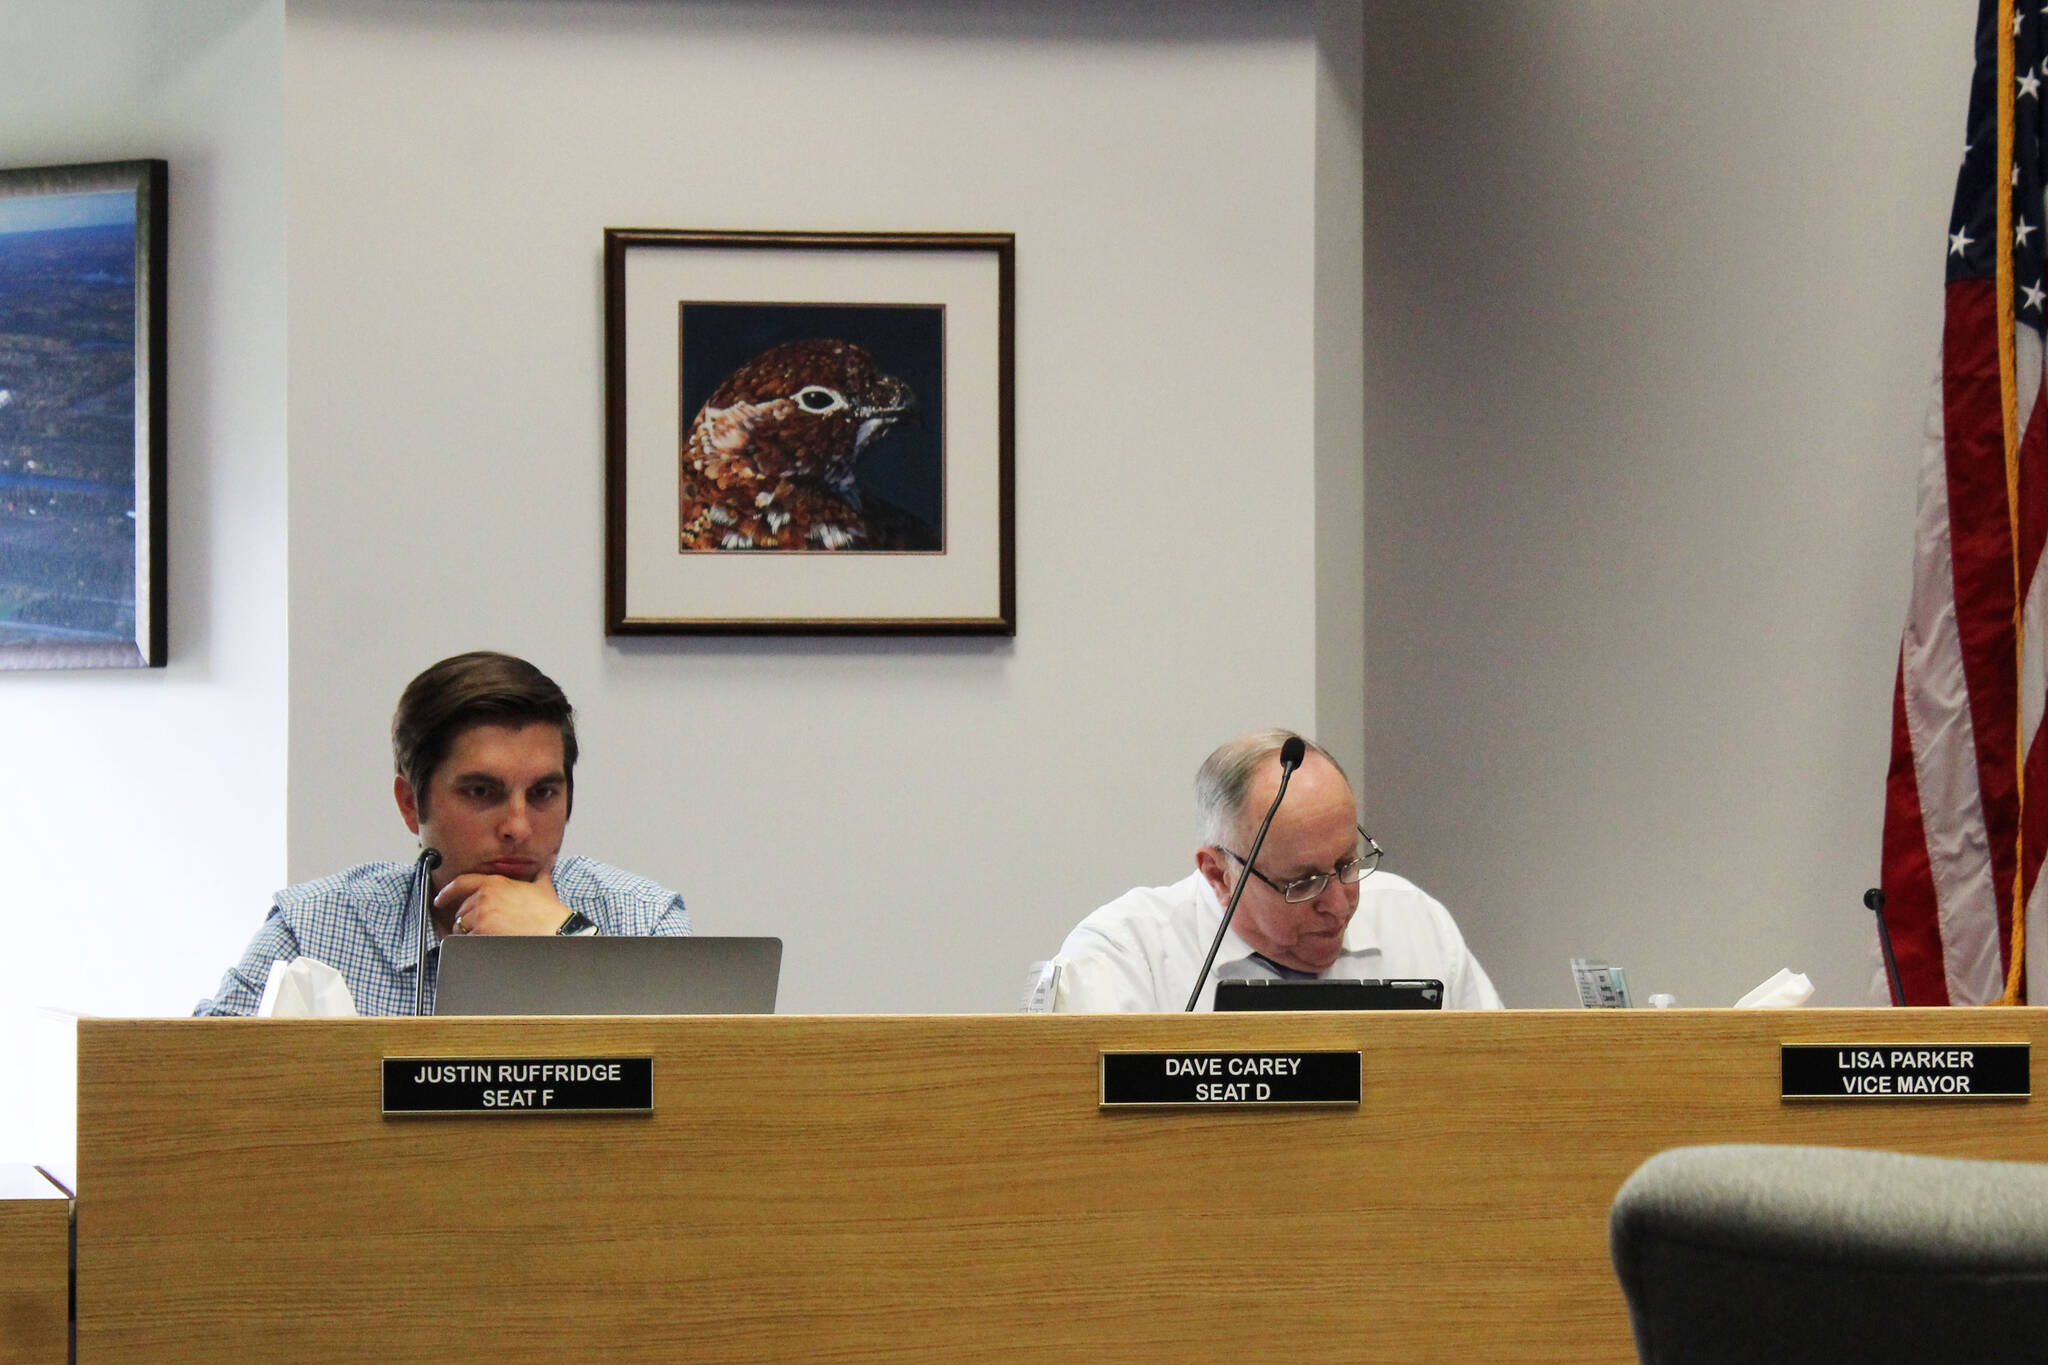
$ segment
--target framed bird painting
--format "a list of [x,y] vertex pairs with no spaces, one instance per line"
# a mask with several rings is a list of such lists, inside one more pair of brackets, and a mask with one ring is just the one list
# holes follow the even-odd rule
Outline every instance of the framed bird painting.
[[1010,234],[725,232],[612,228],[604,232],[606,348],[606,634],[615,636],[714,633],[1014,634],[1013,415],[1014,238]]

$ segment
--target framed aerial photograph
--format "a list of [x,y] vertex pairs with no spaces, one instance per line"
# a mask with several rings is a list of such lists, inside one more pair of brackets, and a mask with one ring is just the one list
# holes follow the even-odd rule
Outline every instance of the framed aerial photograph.
[[1014,634],[1013,423],[1014,238],[1008,234],[722,232],[609,228],[604,233],[606,356],[606,634],[783,633]]
[[0,171],[0,669],[159,667],[166,662],[165,336],[167,165],[150,160]]

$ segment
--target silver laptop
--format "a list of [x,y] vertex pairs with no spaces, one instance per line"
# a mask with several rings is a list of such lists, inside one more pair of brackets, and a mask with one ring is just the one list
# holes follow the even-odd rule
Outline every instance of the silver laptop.
[[783,942],[776,937],[468,936],[447,937],[441,944],[434,1013],[439,1015],[773,1014]]

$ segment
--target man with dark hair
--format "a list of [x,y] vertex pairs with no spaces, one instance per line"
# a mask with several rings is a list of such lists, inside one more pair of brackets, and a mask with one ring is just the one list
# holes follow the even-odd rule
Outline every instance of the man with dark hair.
[[[408,829],[443,856],[429,883],[435,941],[450,934],[531,934],[683,935],[690,931],[683,899],[651,882],[586,858],[559,855],[573,799],[573,770],[577,755],[573,710],[558,685],[528,662],[503,654],[475,651],[428,667],[405,688],[393,718],[394,798]],[[256,1010],[272,963],[309,955],[342,973],[361,1015],[411,1014],[419,965],[419,920],[412,907],[413,863],[379,861],[281,891],[247,951],[195,1014],[246,1015]],[[431,1007],[438,950],[429,950],[426,997]]]
[[[1502,1008],[1498,994],[1443,906],[1409,881],[1378,869],[1381,851],[1358,823],[1356,801],[1345,775],[1328,752],[1310,742],[1260,850],[1197,1007],[1213,1008],[1215,981],[1248,978],[1442,979],[1447,1008]],[[1277,729],[1249,733],[1215,750],[1195,778],[1201,840],[1192,875],[1170,886],[1137,888],[1088,915],[1060,948],[1059,1009],[1071,1012],[1170,1012],[1185,1008],[1257,829],[1279,788],[1281,748],[1296,735]]]

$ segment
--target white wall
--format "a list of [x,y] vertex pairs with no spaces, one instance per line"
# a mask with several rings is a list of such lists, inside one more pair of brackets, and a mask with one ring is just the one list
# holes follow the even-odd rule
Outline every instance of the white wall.
[[[290,44],[291,874],[298,878],[411,847],[390,803],[385,727],[396,692],[426,662],[463,648],[496,646],[534,658],[578,703],[585,753],[569,845],[681,888],[703,933],[780,933],[786,941],[783,1007],[793,1011],[978,1011],[1016,1008],[1026,962],[1049,954],[1080,915],[1134,882],[1182,876],[1192,852],[1191,770],[1212,744],[1243,727],[1316,723],[1315,16],[1309,4],[1105,7],[1065,4],[694,5],[315,0],[291,5]],[[601,231],[605,227],[1011,230],[1017,235],[1018,635],[1014,641],[685,640],[608,643],[601,637]]]
[[184,1013],[209,989],[283,873],[285,724],[284,233],[282,95],[283,10],[279,0],[85,0],[68,4],[0,0],[0,167],[157,157],[171,163],[168,402],[170,663],[167,669],[90,673],[0,673],[0,728],[6,735],[6,780],[0,783],[0,931],[0,1095],[0,1160],[63,1160],[69,1100],[30,1060],[53,1037],[40,1005],[119,1014]]
[[[1593,950],[1628,961],[1641,987],[1719,1003],[1784,962],[1813,971],[1827,1001],[1859,998],[1866,929],[1854,897],[1874,876],[1892,661],[1908,573],[1913,473],[1939,318],[1939,249],[1969,67],[1967,5],[1622,7],[1379,0],[1364,9],[1366,80],[1344,77],[1356,6],[864,3],[860,6],[358,0],[0,1],[0,165],[164,154],[172,174],[172,668],[156,675],[0,675],[10,754],[1,1037],[41,1036],[23,1006],[176,1013],[211,987],[280,882],[408,848],[388,800],[383,726],[404,679],[441,653],[491,643],[541,660],[581,703],[587,752],[571,845],[673,882],[708,932],[781,932],[790,942],[785,1005],[810,1010],[1009,1009],[1020,969],[1101,898],[1185,866],[1189,770],[1217,736],[1269,720],[1357,733],[1339,707],[1359,653],[1340,580],[1365,559],[1367,805],[1401,869],[1445,896],[1516,1004],[1565,1004],[1564,957]],[[1019,635],[1015,641],[602,641],[598,234],[609,225],[1009,229],[1019,234]],[[1366,403],[1343,392],[1348,303],[1342,151],[1364,110]],[[1339,513],[1360,406],[1368,438],[1363,556]],[[18,1113],[0,1120],[0,1160],[35,1156]]]
[[1893,678],[1910,568],[1914,481],[1940,330],[1943,235],[1963,133],[1974,5],[1895,0],[1851,6],[1759,0],[1705,6],[1395,0],[1368,6],[1366,102],[1368,386],[1368,790],[1395,867],[1433,888],[1456,911],[1511,1004],[1569,1004],[1568,956],[1601,953],[1627,965],[1638,994],[1667,989],[1685,1004],[1725,1004],[1782,965],[1809,972],[1823,1004],[1864,1000],[1872,929],[1858,896],[1876,881]]
[[1361,699],[1364,684],[1366,608],[1362,592],[1366,562],[1363,512],[1365,400],[1359,378],[1364,368],[1364,209],[1366,190],[1362,133],[1364,0],[1320,0],[1317,5],[1316,186],[1317,223],[1315,325],[1316,405],[1316,476],[1313,517],[1316,539],[1316,739],[1353,775],[1363,767],[1365,720]]

